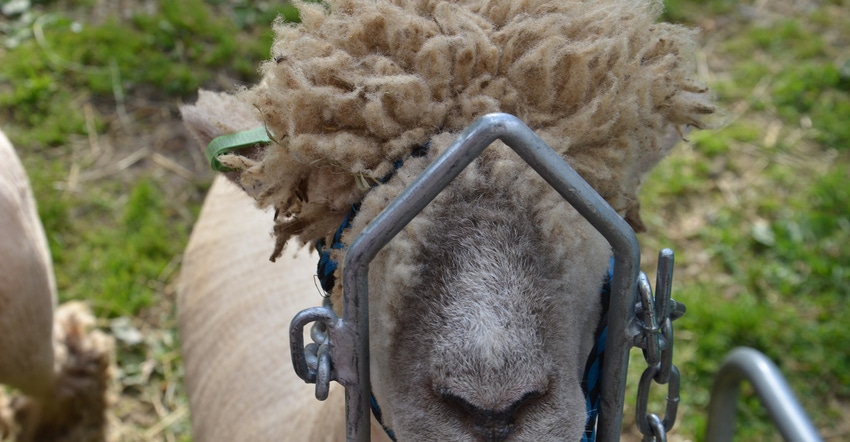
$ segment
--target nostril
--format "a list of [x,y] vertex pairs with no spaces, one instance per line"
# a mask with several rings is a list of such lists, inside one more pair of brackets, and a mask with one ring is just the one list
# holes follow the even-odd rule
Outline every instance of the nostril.
[[524,405],[530,401],[542,397],[543,393],[534,389],[533,391],[526,392],[523,396],[511,404],[509,408],[513,410],[512,414],[516,414],[517,411]]
[[487,408],[479,406],[462,397],[456,395],[442,388],[440,394],[443,400],[460,408],[465,414],[471,418],[474,432],[484,441],[489,442],[504,441],[514,430],[514,420],[520,409],[530,401],[543,396],[542,392],[535,390],[527,392],[517,399],[500,409]]

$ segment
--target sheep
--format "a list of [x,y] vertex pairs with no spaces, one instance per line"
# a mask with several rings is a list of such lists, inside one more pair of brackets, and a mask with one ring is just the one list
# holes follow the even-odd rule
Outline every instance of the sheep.
[[[302,24],[276,23],[272,59],[261,66],[261,83],[232,95],[202,91],[196,104],[182,108],[184,120],[203,146],[218,136],[264,125],[273,143],[217,158],[260,208],[273,208],[262,222],[247,224],[242,218],[261,215],[213,188],[185,257],[198,260],[183,269],[180,319],[194,430],[204,440],[228,440],[219,434],[255,436],[258,441],[285,435],[301,440],[339,437],[339,399],[331,393],[333,404],[313,405],[308,395],[294,397],[296,378],[276,374],[288,364],[283,324],[295,307],[266,308],[267,303],[304,303],[312,279],[304,252],[293,256],[292,243],[330,245],[341,232],[328,257],[341,266],[322,285],[338,315],[342,304],[341,268],[349,243],[475,119],[492,111],[517,115],[573,167],[637,231],[642,231],[637,194],[644,175],[668,152],[670,131],[711,126],[716,111],[707,88],[693,78],[693,31],[656,21],[662,8],[659,1],[477,0],[331,0],[325,5],[298,3]],[[584,435],[587,414],[581,377],[601,313],[599,295],[611,258],[611,247],[590,224],[501,142],[494,143],[372,260],[369,277],[370,384],[387,430],[399,440],[578,440]],[[285,269],[264,269],[259,263],[260,231],[274,231],[271,260],[284,261]],[[223,386],[230,375],[234,381],[249,377],[250,392]],[[258,352],[244,364],[214,362],[254,351]],[[214,273],[218,282],[194,286]],[[304,272],[300,282],[283,273]],[[226,218],[218,228],[211,220],[214,215]],[[205,379],[204,370],[216,372],[214,381]],[[252,339],[239,334],[248,324]]]
[[[255,208],[252,199],[230,181],[221,176],[216,178],[209,192],[184,254],[178,289],[179,294],[177,311],[186,382],[192,415],[193,438],[200,441],[251,441],[280,440],[284,434],[287,440],[336,441],[344,432],[344,411],[340,386],[334,386],[327,401],[306,400],[304,384],[295,374],[289,361],[287,340],[289,320],[299,311],[316,303],[309,294],[317,292],[311,275],[315,272],[316,255],[306,248],[288,247],[277,266],[268,262],[268,233],[274,224],[268,214]],[[383,434],[373,433],[372,441],[382,441]]]
[[[0,131],[0,154],[5,160],[0,166],[0,223],[5,238],[0,244],[0,253],[3,271],[0,275],[0,302],[3,306],[0,321],[3,357],[0,361],[0,382],[16,387],[26,394],[36,397],[44,396],[53,373],[53,349],[51,343],[53,312],[56,301],[55,294],[56,290],[49,250],[26,174],[8,138]],[[17,330],[30,330],[30,333],[18,333]]]
[[0,166],[0,229],[4,233],[0,245],[0,353],[0,383],[19,389],[20,396],[9,398],[0,389],[0,438],[12,438],[18,441],[102,441],[108,438],[110,391],[112,384],[112,339],[100,332],[92,329],[95,317],[83,303],[69,302],[57,307],[56,286],[47,242],[26,173],[8,138],[0,130],[0,156],[5,159]]

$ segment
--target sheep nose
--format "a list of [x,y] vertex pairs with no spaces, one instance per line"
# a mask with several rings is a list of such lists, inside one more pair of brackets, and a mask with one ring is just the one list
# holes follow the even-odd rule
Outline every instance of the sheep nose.
[[506,440],[514,430],[514,421],[517,414],[528,401],[543,396],[537,390],[525,393],[506,407],[499,409],[490,409],[478,406],[461,397],[445,391],[441,395],[444,401],[459,406],[472,421],[473,430],[480,441],[485,442],[498,442]]

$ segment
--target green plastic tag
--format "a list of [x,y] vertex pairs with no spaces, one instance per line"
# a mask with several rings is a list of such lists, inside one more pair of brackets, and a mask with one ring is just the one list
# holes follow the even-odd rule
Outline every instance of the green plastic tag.
[[251,130],[220,136],[212,140],[206,148],[206,155],[213,170],[221,172],[229,172],[233,170],[222,165],[217,158],[220,155],[226,154],[239,149],[248,148],[258,144],[267,144],[271,142],[265,127],[258,127]]

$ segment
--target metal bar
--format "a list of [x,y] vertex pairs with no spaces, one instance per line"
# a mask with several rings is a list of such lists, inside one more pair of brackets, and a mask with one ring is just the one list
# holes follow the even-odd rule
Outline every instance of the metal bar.
[[758,396],[785,440],[790,441],[822,441],[821,437],[802,408],[782,374],[771,360],[759,351],[749,348],[735,348],[726,358],[717,374],[711,391],[706,439],[710,442],[731,441],[735,429],[736,411],[740,381],[747,380],[752,384]]
[[553,187],[608,240],[614,251],[614,274],[609,315],[608,345],[605,352],[598,433],[601,441],[619,441],[629,351],[634,330],[634,296],[640,258],[637,240],[631,228],[567,163],[516,117],[506,114],[488,114],[478,119],[371,223],[364,230],[351,244],[346,256],[343,271],[344,298],[342,326],[351,338],[337,344],[335,360],[356,368],[357,379],[348,380],[346,384],[347,441],[369,442],[369,377],[368,266],[377,253],[487,147],[499,138],[510,147]]

